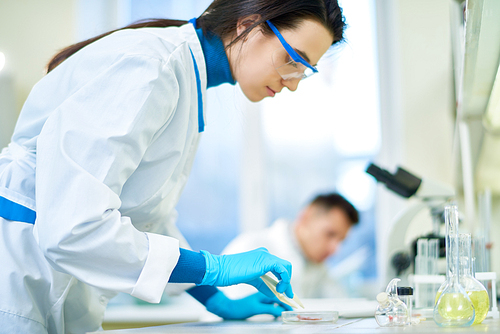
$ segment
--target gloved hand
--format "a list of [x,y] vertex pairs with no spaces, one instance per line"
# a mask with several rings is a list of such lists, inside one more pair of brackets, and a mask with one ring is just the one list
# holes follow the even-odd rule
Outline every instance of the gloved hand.
[[205,256],[206,266],[206,273],[200,285],[227,286],[242,283],[246,283],[252,285],[271,299],[274,295],[259,277],[270,271],[274,274],[279,281],[276,290],[281,293],[285,292],[289,298],[293,298],[293,292],[290,283],[292,268],[290,262],[277,257],[271,254],[264,248],[260,248],[247,252],[228,255],[214,255],[202,250],[201,253]]
[[270,314],[276,317],[281,316],[282,311],[292,311],[291,307],[279,301],[276,297],[270,298],[259,292],[256,293],[241,299],[232,300],[227,297],[220,290],[208,299],[205,306],[208,311],[215,314],[220,317],[227,320],[242,320],[258,314]]

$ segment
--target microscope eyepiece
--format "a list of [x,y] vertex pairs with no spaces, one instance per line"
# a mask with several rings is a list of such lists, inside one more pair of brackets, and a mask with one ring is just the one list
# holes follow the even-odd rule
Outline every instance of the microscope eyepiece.
[[395,192],[401,196],[408,198],[416,193],[422,181],[422,179],[399,167],[394,175],[385,170],[379,167],[374,164],[370,164],[366,170],[366,172],[374,177],[377,181],[385,184],[387,188]]

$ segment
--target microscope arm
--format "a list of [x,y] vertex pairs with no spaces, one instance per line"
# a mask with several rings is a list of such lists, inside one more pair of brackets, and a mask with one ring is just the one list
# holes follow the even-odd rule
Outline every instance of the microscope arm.
[[[385,256],[387,260],[386,264],[385,277],[384,281],[386,282],[397,276],[397,273],[392,263],[393,257],[397,254],[401,252],[409,254],[410,247],[405,242],[406,233],[411,222],[420,211],[429,206],[423,202],[418,202],[398,214],[395,218],[392,225],[389,229],[389,234],[386,243],[386,251]],[[403,276],[399,278],[405,279]]]

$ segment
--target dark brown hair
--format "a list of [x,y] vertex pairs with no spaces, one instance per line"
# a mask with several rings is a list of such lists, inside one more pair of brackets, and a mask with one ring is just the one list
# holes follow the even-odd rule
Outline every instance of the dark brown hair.
[[[228,46],[244,38],[254,28],[260,25],[264,34],[273,34],[270,29],[264,22],[269,19],[278,29],[295,29],[305,19],[316,20],[328,29],[334,38],[332,45],[344,41],[343,32],[345,28],[345,21],[337,0],[214,0],[197,20],[197,27],[202,28],[205,35],[211,33],[223,39],[234,34],[239,19],[257,13],[261,18],[253,23],[241,34],[232,41]],[[134,23],[125,27],[104,33],[100,35],[66,47],[54,56],[47,65],[47,74],[63,61],[87,45],[118,30],[148,27],[160,27],[181,26],[188,21],[163,19],[149,19]]]
[[314,205],[319,207],[328,211],[334,208],[340,208],[346,213],[350,220],[352,224],[357,224],[359,221],[359,214],[356,208],[346,199],[338,193],[332,193],[330,194],[325,194],[319,195],[314,198],[310,205]]

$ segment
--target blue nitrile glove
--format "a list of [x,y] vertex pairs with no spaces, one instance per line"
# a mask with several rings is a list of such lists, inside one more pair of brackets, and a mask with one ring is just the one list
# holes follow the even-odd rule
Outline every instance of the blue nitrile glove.
[[226,286],[242,283],[246,283],[255,287],[267,296],[272,298],[274,295],[265,284],[260,277],[269,271],[273,273],[279,281],[276,290],[281,293],[285,293],[289,298],[293,298],[293,291],[290,282],[292,271],[291,263],[269,253],[266,249],[262,247],[248,252],[226,255],[214,255],[202,250],[201,253],[205,256],[206,264],[206,272],[202,281],[199,285]]
[[292,311],[291,307],[279,301],[276,297],[270,298],[259,292],[256,293],[241,299],[232,300],[227,297],[220,290],[208,299],[205,305],[208,311],[226,320],[242,320],[258,314],[270,314],[275,317],[279,317],[283,311]]

